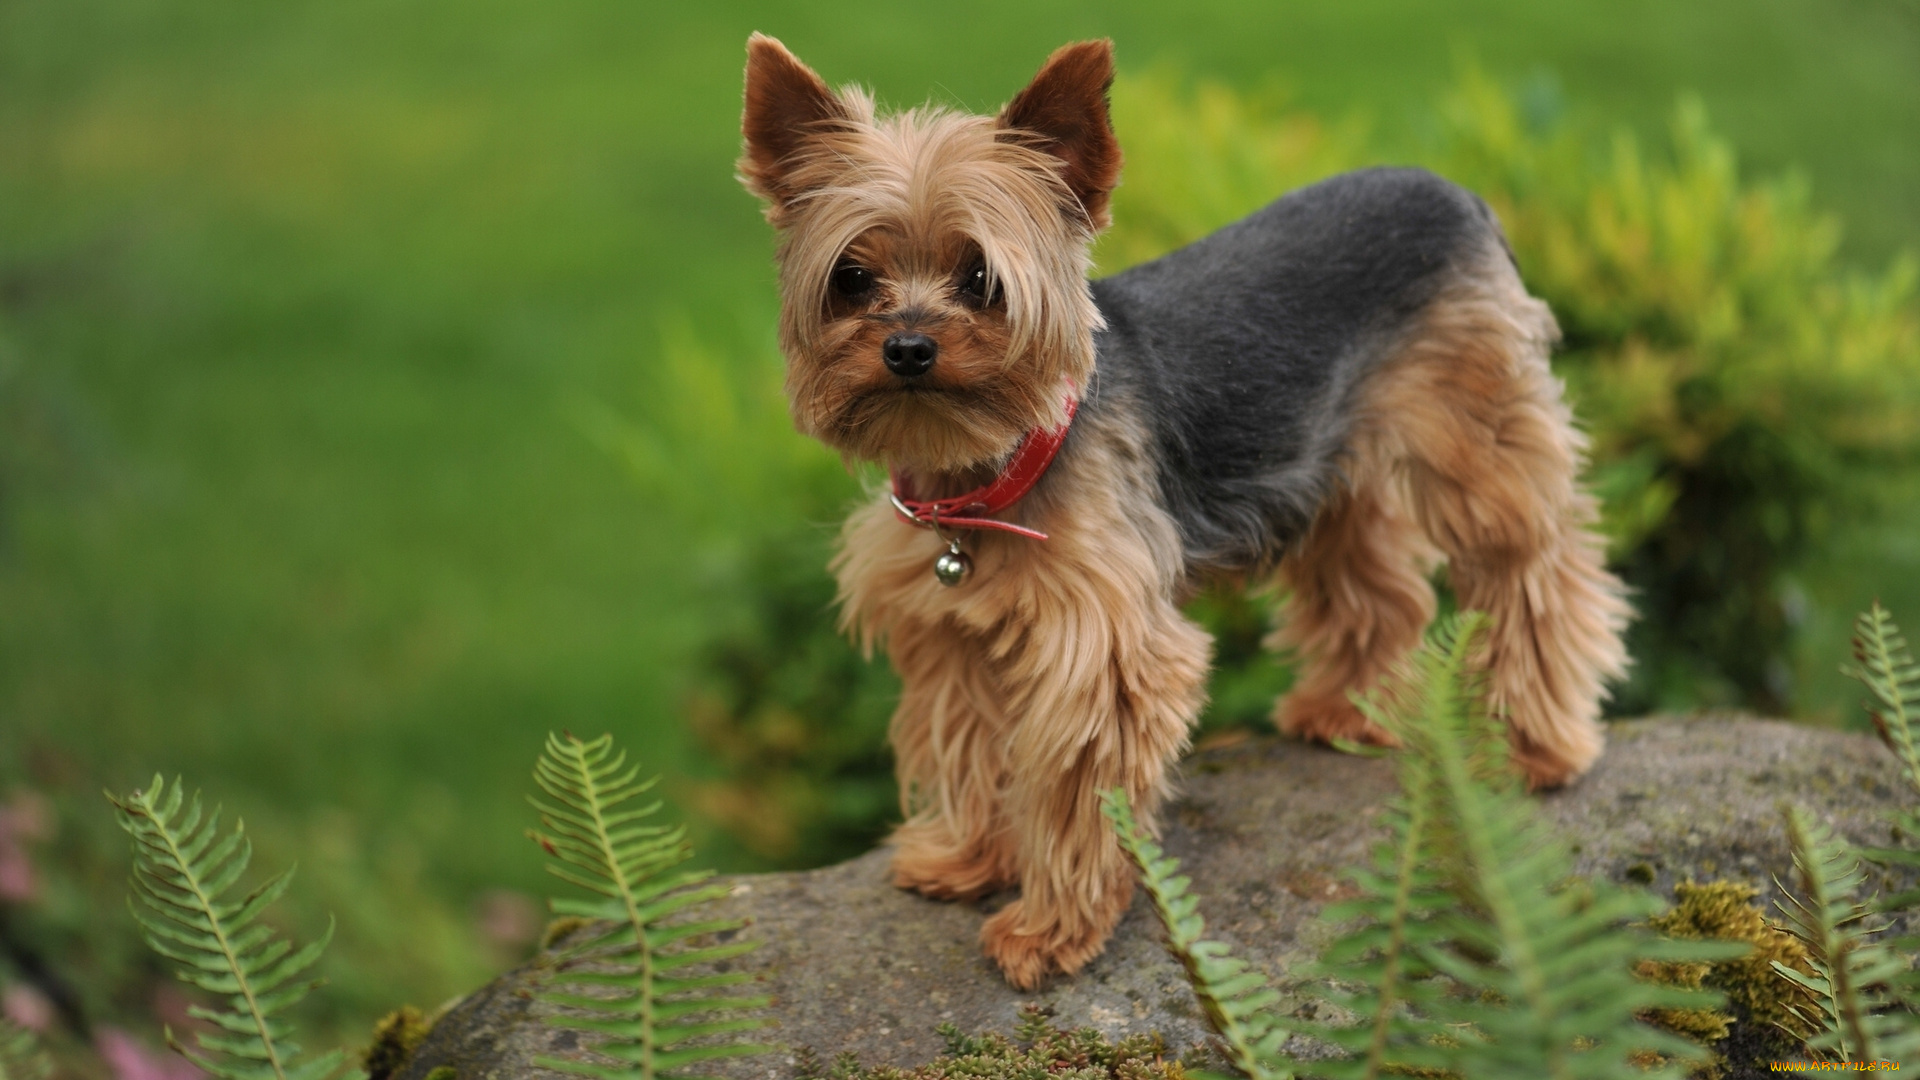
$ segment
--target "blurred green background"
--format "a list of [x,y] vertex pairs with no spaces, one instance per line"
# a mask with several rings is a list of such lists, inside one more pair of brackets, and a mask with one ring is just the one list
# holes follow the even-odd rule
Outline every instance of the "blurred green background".
[[[89,1020],[129,1023],[176,1008],[123,926],[124,849],[97,794],[177,771],[246,817],[268,864],[302,863],[288,920],[305,934],[340,916],[322,1026],[350,1032],[403,999],[433,1006],[523,954],[538,917],[523,898],[545,890],[522,794],[545,731],[613,732],[667,779],[710,861],[728,869],[791,865],[856,849],[889,799],[876,732],[888,708],[889,676],[817,641],[829,592],[821,567],[831,522],[858,482],[783,425],[769,232],[733,178],[743,41],[751,29],[774,33],[833,82],[864,81],[886,102],[995,107],[1066,39],[1112,36],[1124,78],[1208,82],[1327,124],[1319,137],[1364,160],[1420,160],[1464,71],[1484,71],[1529,117],[1663,145],[1680,94],[1694,93],[1750,178],[1796,174],[1842,226],[1836,263],[1880,275],[1920,237],[1920,8],[1911,0],[1235,3],[975,3],[959,7],[368,0],[12,0],[0,4],[0,791],[38,875],[32,892],[0,905],[0,981],[68,989]],[[1794,633],[1782,705],[1817,722],[1851,722],[1853,694],[1833,675],[1851,613],[1875,595],[1920,612],[1920,549],[1910,467],[1877,477],[1883,505],[1815,531],[1786,591]],[[787,821],[758,805],[808,753],[826,779],[770,803],[807,820]],[[1216,599],[1213,624],[1257,632],[1261,612]],[[736,730],[762,697],[807,714]],[[1119,109],[1120,136],[1142,170],[1150,163]],[[1656,686],[1647,703],[1689,704]]]

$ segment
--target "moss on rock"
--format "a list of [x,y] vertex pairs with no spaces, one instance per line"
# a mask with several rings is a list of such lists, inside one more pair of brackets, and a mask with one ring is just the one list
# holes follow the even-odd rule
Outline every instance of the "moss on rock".
[[1641,975],[1669,985],[1717,990],[1727,995],[1728,1010],[1658,1010],[1647,1019],[1714,1049],[1714,1060],[1693,1075],[1708,1080],[1764,1066],[1765,1060],[1795,1056],[1808,1032],[1799,1017],[1789,1008],[1799,992],[1773,969],[1773,963],[1812,973],[1802,942],[1771,922],[1754,903],[1759,890],[1739,882],[1715,881],[1706,883],[1683,882],[1675,885],[1676,902],[1670,910],[1648,921],[1651,929],[1670,938],[1740,941],[1752,947],[1745,955],[1711,963],[1643,963]]
[[841,1053],[829,1067],[808,1047],[796,1052],[796,1080],[1027,1080],[1036,1076],[1056,1080],[1187,1080],[1187,1064],[1169,1056],[1166,1043],[1158,1033],[1127,1035],[1114,1042],[1092,1027],[1071,1031],[1053,1026],[1042,1008],[1031,1005],[1024,1007],[1012,1038],[994,1033],[970,1037],[950,1023],[938,1028],[947,1045],[944,1053],[928,1063],[908,1069],[891,1066],[862,1067],[854,1053]]
[[361,1057],[369,1080],[388,1080],[399,1073],[432,1029],[432,1022],[419,1008],[407,1005],[383,1016],[373,1027],[373,1041]]

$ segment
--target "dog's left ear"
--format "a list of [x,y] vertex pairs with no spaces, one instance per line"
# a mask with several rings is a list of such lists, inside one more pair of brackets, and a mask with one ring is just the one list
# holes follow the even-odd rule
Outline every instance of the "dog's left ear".
[[755,32],[749,37],[742,127],[746,151],[738,163],[738,174],[743,183],[778,213],[800,190],[793,177],[796,158],[807,142],[826,128],[850,119],[845,103],[830,90],[824,81],[774,38]]
[[999,115],[999,126],[1040,136],[1043,148],[1064,162],[1063,177],[1096,231],[1109,224],[1108,198],[1119,177],[1123,157],[1109,120],[1108,91],[1113,79],[1112,41],[1103,39],[1066,45],[1055,51],[1032,82],[1006,105]]

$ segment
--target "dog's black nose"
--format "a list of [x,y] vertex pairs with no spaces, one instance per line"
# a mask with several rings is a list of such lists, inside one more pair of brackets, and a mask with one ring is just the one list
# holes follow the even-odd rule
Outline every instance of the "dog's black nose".
[[925,374],[934,364],[938,350],[937,343],[927,335],[916,332],[898,332],[889,336],[884,342],[882,352],[885,365],[894,374],[904,377],[912,377]]

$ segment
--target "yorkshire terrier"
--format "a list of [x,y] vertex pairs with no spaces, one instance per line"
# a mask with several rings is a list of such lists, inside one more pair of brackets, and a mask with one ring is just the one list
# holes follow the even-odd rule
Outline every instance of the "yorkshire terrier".
[[1460,605],[1492,616],[1486,659],[1493,705],[1508,719],[1515,758],[1534,787],[1559,786],[1585,771],[1603,748],[1598,702],[1625,665],[1623,585],[1605,568],[1594,499],[1577,485],[1585,444],[1547,362],[1558,329],[1547,307],[1524,290],[1497,219],[1477,197],[1422,170],[1377,168],[1336,177],[1291,194],[1202,240],[1113,277],[1089,282],[1090,244],[1106,225],[1122,156],[1109,120],[1110,42],[1068,44],[994,117],[926,107],[883,117],[861,89],[831,89],[774,38],[749,39],[740,174],[777,232],[786,386],[796,427],[852,459],[885,463],[893,480],[846,521],[834,563],[845,627],[868,649],[883,642],[904,685],[891,728],[906,821],[891,835],[893,880],[932,898],[975,898],[1017,883],[1021,896],[984,921],[982,946],[1016,988],[1079,969],[1101,951],[1132,896],[1132,874],[1098,808],[1097,792],[1120,786],[1150,823],[1204,699],[1212,642],[1180,606],[1210,581],[1279,582],[1287,600],[1272,646],[1298,652],[1300,678],[1274,712],[1280,730],[1316,740],[1391,741],[1351,703],[1414,646],[1436,610],[1428,572],[1443,560]]

